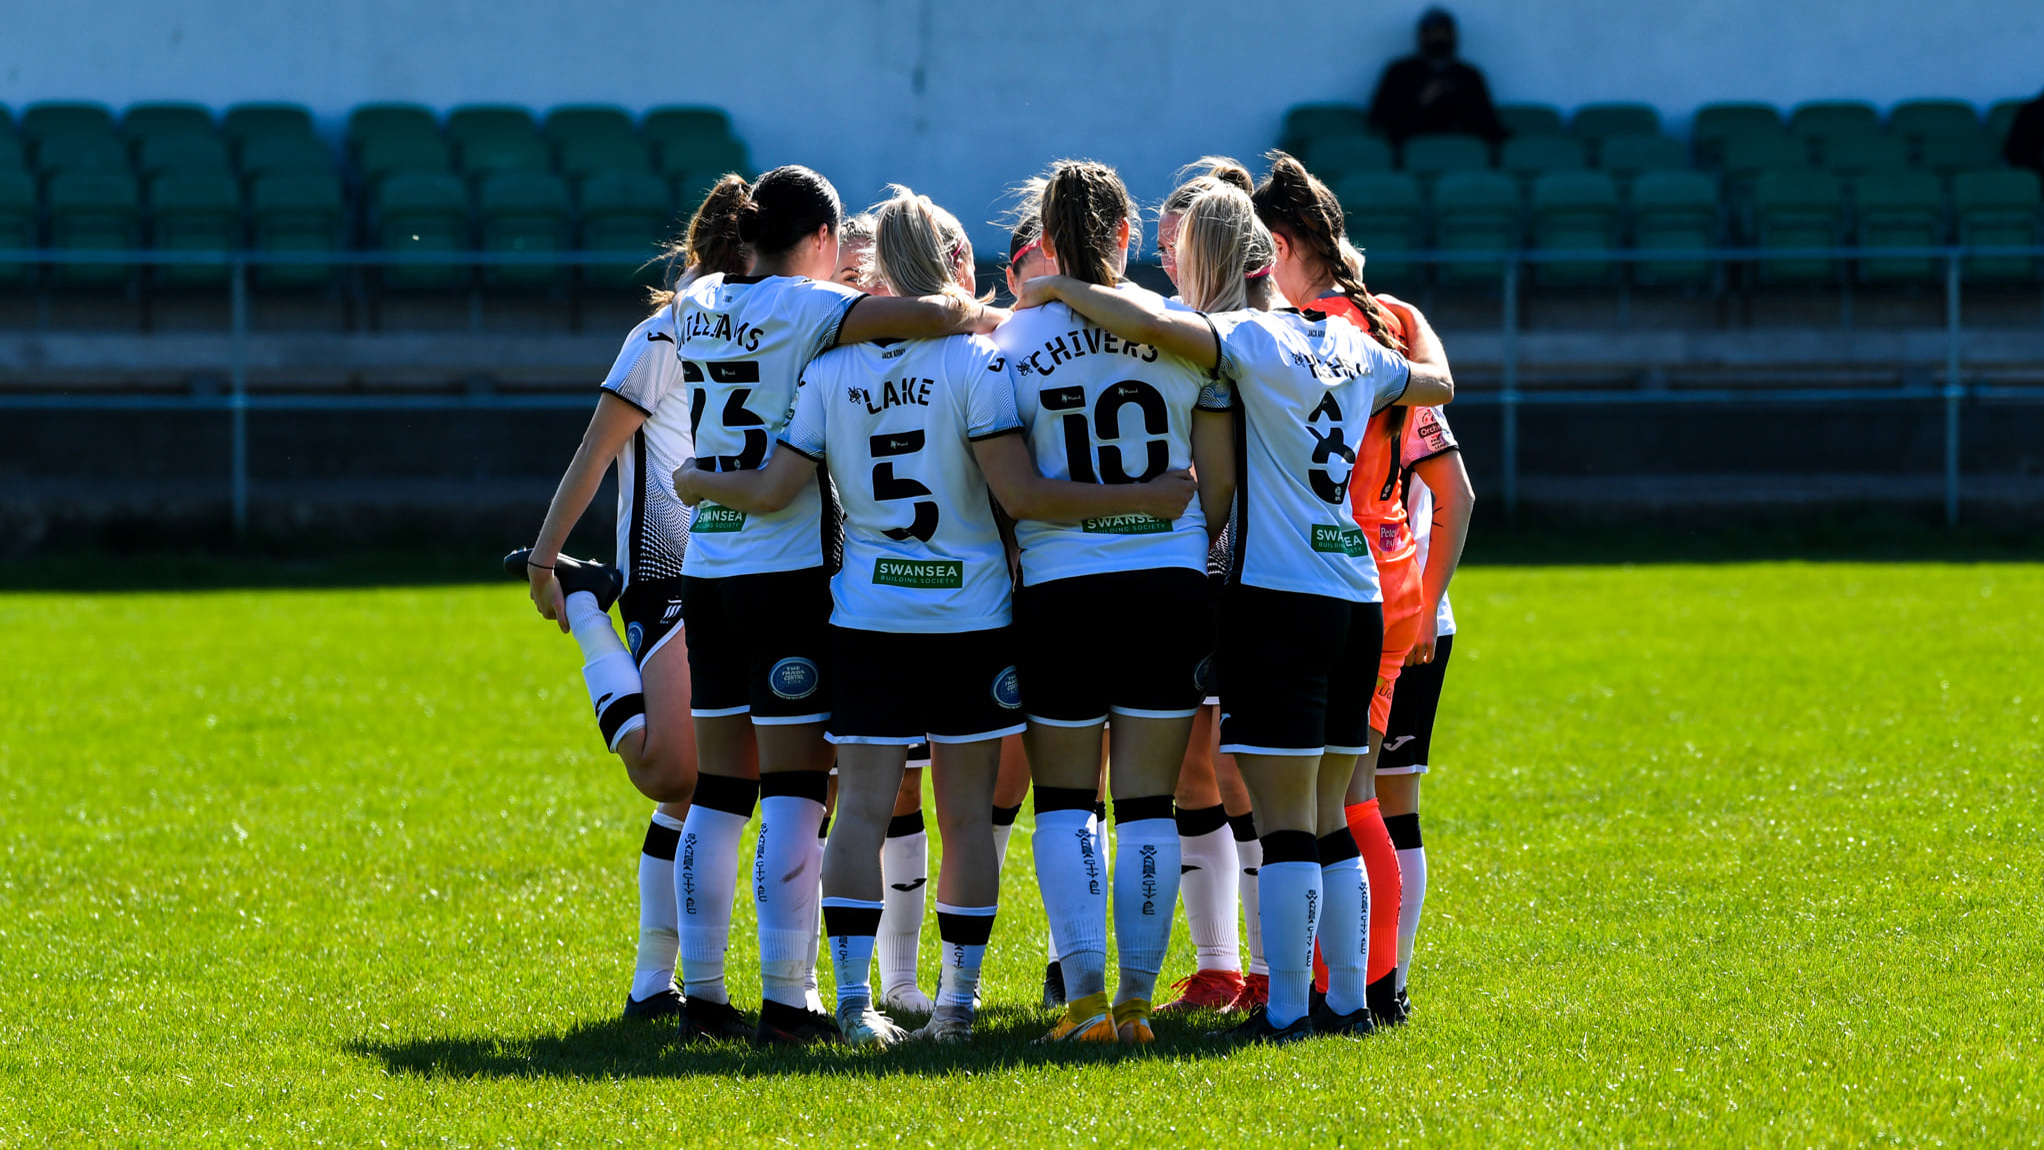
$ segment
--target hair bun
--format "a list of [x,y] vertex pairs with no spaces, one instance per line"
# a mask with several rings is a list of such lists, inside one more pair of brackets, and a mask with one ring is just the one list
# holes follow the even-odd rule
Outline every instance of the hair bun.
[[737,209],[736,231],[742,243],[753,243],[758,237],[762,214],[757,202],[749,200]]

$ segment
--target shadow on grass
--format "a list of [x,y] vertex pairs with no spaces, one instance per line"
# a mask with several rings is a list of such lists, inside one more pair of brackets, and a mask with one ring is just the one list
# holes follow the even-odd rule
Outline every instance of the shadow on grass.
[[1210,1031],[1233,1023],[1218,1016],[1156,1019],[1157,1043],[1144,1048],[1036,1044],[1055,1016],[1028,1008],[988,1006],[981,1012],[973,1041],[962,1044],[907,1043],[885,1050],[858,1050],[842,1047],[766,1048],[738,1042],[684,1045],[675,1041],[671,1022],[615,1018],[579,1024],[562,1033],[519,1037],[480,1035],[419,1038],[401,1041],[356,1040],[348,1050],[382,1062],[389,1073],[430,1078],[579,1078],[806,1075],[832,1077],[948,1076],[963,1071],[992,1071],[1039,1065],[1092,1065],[1145,1057],[1181,1060],[1226,1057],[1228,1049],[1206,1036]]

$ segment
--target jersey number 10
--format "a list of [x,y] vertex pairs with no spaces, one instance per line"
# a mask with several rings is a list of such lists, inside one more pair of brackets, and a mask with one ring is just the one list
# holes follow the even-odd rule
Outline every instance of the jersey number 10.
[[[1104,387],[1091,412],[1090,430],[1083,387],[1048,388],[1039,392],[1039,401],[1045,410],[1065,413],[1061,418],[1066,448],[1068,472],[1073,481],[1118,484],[1145,482],[1166,471],[1169,461],[1169,444],[1168,437],[1169,411],[1163,396],[1153,385],[1137,380],[1125,380]],[[1096,473],[1094,444],[1096,440],[1119,440],[1121,408],[1134,403],[1141,415],[1144,431],[1149,435],[1143,469],[1133,476],[1126,472],[1121,447],[1109,443],[1097,448],[1098,466]]]

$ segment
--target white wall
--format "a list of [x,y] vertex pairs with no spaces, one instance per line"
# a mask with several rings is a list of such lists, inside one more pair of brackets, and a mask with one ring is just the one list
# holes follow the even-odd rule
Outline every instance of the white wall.
[[[470,101],[724,104],[762,166],[803,161],[827,173],[854,206],[868,201],[890,179],[913,184],[975,223],[992,217],[1000,187],[1059,155],[1087,155],[1119,165],[1140,198],[1160,197],[1175,166],[1210,151],[1250,158],[1272,142],[1282,109],[1305,99],[1364,99],[1384,61],[1407,50],[1420,3],[1273,4],[1190,0],[1052,0],[1004,5],[933,0],[790,0],[655,4],[636,0],[100,0],[93,4],[0,0],[0,104],[83,97],[119,106],[146,99],[299,100],[332,122],[364,100],[415,100],[442,107]],[[1561,0],[1459,0],[1466,56],[1487,70],[1499,99],[1574,103],[1643,98],[1677,120],[1710,99],[1757,98],[1783,104],[1842,95],[1880,102],[1933,94],[1987,102],[2044,88],[2044,12],[2034,0]]]

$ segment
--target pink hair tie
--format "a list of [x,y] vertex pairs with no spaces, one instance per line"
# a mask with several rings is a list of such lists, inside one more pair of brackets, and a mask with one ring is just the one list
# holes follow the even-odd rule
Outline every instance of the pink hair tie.
[[1034,251],[1040,247],[1041,240],[1035,240],[1026,244],[1015,252],[1011,257],[1010,266],[1017,266],[1022,262]]
[[1246,273],[1245,278],[1250,280],[1264,278],[1272,274],[1273,266],[1268,264],[1259,269]]

